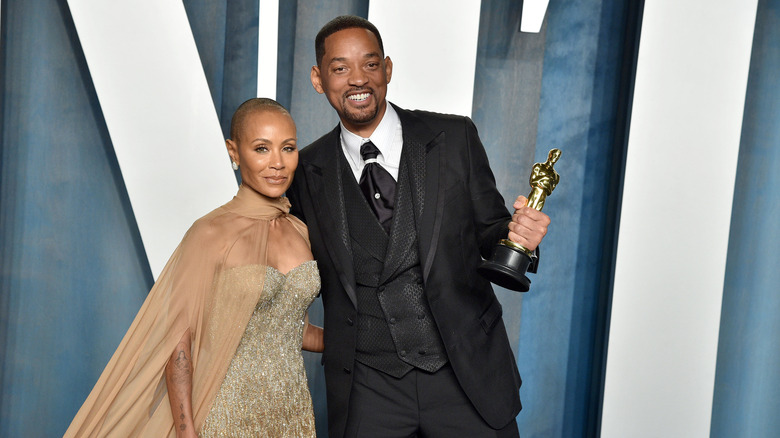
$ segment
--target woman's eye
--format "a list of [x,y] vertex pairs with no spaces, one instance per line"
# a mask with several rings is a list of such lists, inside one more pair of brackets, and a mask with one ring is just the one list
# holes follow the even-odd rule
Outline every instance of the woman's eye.
[[255,151],[260,152],[266,152],[268,151],[267,147],[263,146],[259,146],[255,148]]

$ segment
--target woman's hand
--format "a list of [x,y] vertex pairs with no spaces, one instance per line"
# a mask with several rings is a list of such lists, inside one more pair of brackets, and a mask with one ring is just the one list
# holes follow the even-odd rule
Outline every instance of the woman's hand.
[[309,323],[308,312],[305,318],[305,323],[303,335],[303,342],[302,349],[313,352],[323,352],[324,348],[324,332],[322,328],[318,326],[312,325]]

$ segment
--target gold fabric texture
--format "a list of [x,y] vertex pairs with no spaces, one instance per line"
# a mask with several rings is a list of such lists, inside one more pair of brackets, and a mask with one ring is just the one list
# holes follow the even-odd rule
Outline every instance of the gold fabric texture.
[[266,265],[267,253],[285,248],[268,248],[268,237],[271,222],[281,220],[288,221],[308,243],[308,234],[302,222],[288,214],[290,205],[286,198],[268,198],[243,184],[233,199],[195,222],[172,255],[147,297],[131,326],[67,431],[64,437],[175,437],[173,423],[164,374],[164,369],[173,350],[186,331],[190,329],[192,345],[192,404],[195,427],[199,431],[210,409],[263,290],[265,269],[256,270],[251,287],[232,288],[228,272]]
[[312,405],[301,354],[305,312],[319,290],[320,282],[316,262],[310,260],[293,269],[286,275],[271,267],[249,266],[232,269],[224,273],[224,287],[239,291],[257,284],[256,278],[265,276],[264,290],[249,322],[200,434],[202,438],[223,437],[316,437]]

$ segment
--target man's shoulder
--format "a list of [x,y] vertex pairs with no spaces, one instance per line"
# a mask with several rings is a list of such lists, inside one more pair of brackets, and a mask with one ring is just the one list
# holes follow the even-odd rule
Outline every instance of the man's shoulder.
[[432,128],[434,131],[438,131],[452,129],[462,129],[463,125],[471,123],[470,118],[460,115],[436,112],[424,110],[406,110],[396,107],[402,122],[408,122],[416,120],[425,124]]
[[428,120],[454,121],[462,122],[466,117],[461,115],[446,113],[442,113],[425,110],[421,110],[404,110],[420,118]]
[[326,133],[316,140],[300,149],[299,153],[301,158],[307,160],[311,160],[324,153],[332,153],[332,148],[339,145],[339,126],[337,125],[334,129]]

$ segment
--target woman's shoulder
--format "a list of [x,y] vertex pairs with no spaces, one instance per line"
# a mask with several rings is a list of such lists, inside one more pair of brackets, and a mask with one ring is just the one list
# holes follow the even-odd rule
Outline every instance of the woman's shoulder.
[[196,220],[189,228],[185,235],[185,239],[196,239],[203,242],[216,242],[226,238],[226,231],[230,230],[229,223],[229,217],[231,213],[223,207],[219,207],[202,217]]

